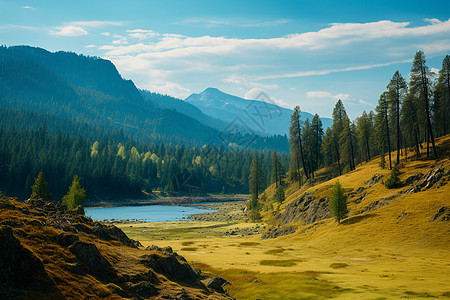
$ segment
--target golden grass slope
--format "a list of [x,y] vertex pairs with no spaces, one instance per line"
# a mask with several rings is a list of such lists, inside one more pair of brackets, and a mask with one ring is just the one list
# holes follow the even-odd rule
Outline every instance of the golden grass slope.
[[[357,197],[349,198],[350,217],[339,225],[331,218],[308,225],[298,221],[296,233],[278,238],[264,240],[259,236],[208,236],[205,222],[200,226],[205,226],[205,236],[196,235],[203,230],[198,229],[194,232],[191,225],[185,223],[171,224],[179,228],[173,236],[170,231],[164,231],[164,240],[158,241],[147,239],[145,233],[140,232],[139,239],[144,245],[155,244],[162,246],[169,245],[196,265],[231,282],[227,289],[231,296],[242,299],[404,299],[450,298],[450,288],[448,280],[450,272],[450,221],[429,221],[442,206],[450,207],[450,185],[446,177],[437,185],[420,192],[405,194],[401,192],[411,188],[406,186],[389,190],[380,182],[366,186],[367,181],[377,174],[387,178],[390,172],[379,167],[380,157],[358,166],[356,170],[337,178],[298,189],[298,185],[291,183],[287,189],[287,199],[274,214],[282,212],[289,203],[296,200],[305,192],[315,192],[315,197],[329,197],[330,188],[338,178],[347,192],[354,192],[363,186],[366,196],[358,203],[354,202]],[[405,161],[403,156],[400,176],[403,181],[419,172],[425,174],[443,165],[446,175],[450,169],[450,135],[436,140],[441,156],[439,161],[427,160]],[[265,191],[268,200],[263,211],[263,221],[275,223],[271,200],[275,189],[272,185]],[[372,211],[361,212],[381,199],[387,199],[384,206],[375,206]],[[321,170],[322,178],[326,176],[326,170]],[[148,231],[149,236],[155,237]]]

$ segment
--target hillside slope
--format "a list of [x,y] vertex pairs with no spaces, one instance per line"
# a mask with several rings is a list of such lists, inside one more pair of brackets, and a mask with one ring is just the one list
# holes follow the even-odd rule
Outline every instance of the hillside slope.
[[[450,134],[436,140],[441,159],[437,161],[424,159],[405,162],[403,156],[400,177],[404,183],[400,188],[388,190],[382,183],[391,171],[379,168],[380,157],[358,166],[355,171],[330,180],[328,176],[333,176],[333,168],[319,170],[314,186],[304,186],[300,191],[297,184],[290,182],[287,191],[287,200],[280,207],[272,201],[274,186],[269,187],[265,192],[268,199],[262,209],[263,221],[273,226],[262,235],[239,234],[239,228],[254,227],[265,227],[261,224],[224,224],[224,229],[238,232],[233,235],[213,236],[204,236],[202,228],[198,235],[186,228],[177,229],[176,234],[185,233],[182,237],[172,235],[155,242],[152,233],[139,233],[138,239],[145,245],[156,242],[159,247],[170,245],[189,260],[206,270],[219,275],[233,284],[226,287],[229,294],[239,299],[359,299],[422,299],[450,297],[448,278],[450,271]],[[349,197],[350,217],[339,224],[328,216],[328,202],[331,187],[338,178]],[[123,227],[125,232],[132,232]]]
[[[450,135],[437,139],[436,143],[441,157],[439,161],[422,159],[418,161],[403,157],[400,166],[400,178],[402,182],[400,187],[388,190],[383,183],[390,175],[390,171],[379,167],[380,157],[358,166],[354,171],[327,181],[311,186],[305,186],[298,190],[296,183],[291,183],[287,189],[287,199],[280,207],[271,201],[274,193],[273,185],[266,190],[269,199],[265,204],[265,220],[281,227],[286,226],[293,226],[297,228],[296,238],[321,240],[325,245],[330,239],[340,244],[349,243],[353,240],[358,239],[358,244],[383,243],[394,243],[401,245],[421,248],[426,247],[437,248],[450,247],[450,238]],[[347,194],[349,217],[339,225],[330,218],[328,203],[331,196],[331,188],[338,179]],[[274,229],[268,236],[277,234],[280,229]]]
[[73,211],[67,211],[57,204],[36,199],[29,200],[27,204],[0,195],[0,299],[151,299],[233,299],[224,293],[217,279],[209,279],[198,270],[194,271],[184,258],[173,252],[170,247],[164,249],[153,246],[143,250],[137,249],[140,243],[129,239],[121,230],[114,226],[103,225],[85,217],[81,206]]

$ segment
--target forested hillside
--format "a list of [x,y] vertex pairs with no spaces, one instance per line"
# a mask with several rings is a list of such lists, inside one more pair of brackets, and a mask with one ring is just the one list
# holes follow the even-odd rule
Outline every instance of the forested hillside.
[[[43,170],[49,183],[50,189],[56,199],[63,195],[75,174],[81,177],[81,181],[88,191],[88,199],[96,195],[129,195],[136,197],[153,190],[193,193],[246,193],[251,158],[255,150],[263,151],[265,170],[270,173],[270,150],[275,149],[284,152],[288,149],[287,136],[260,137],[255,135],[217,130],[224,125],[183,101],[163,95],[138,90],[130,80],[124,80],[110,61],[66,52],[51,53],[43,49],[24,46],[0,47],[0,190],[23,198],[29,196],[31,184],[39,172]],[[281,155],[287,165],[288,157],[286,153]]]
[[[271,176],[272,183],[270,201],[281,203],[286,199],[285,190],[290,188],[290,194],[303,197],[298,191],[303,191],[307,188],[355,170],[357,166],[378,158],[380,168],[392,170],[392,174],[385,182],[387,189],[398,188],[400,184],[398,176],[403,165],[412,160],[448,160],[448,152],[444,147],[439,152],[435,141],[437,137],[444,136],[450,132],[450,55],[445,56],[438,77],[427,68],[425,54],[419,50],[415,55],[409,76],[409,84],[397,70],[386,86],[387,90],[381,94],[375,112],[363,112],[361,116],[351,122],[342,101],[338,100],[333,110],[333,125],[324,132],[320,120],[316,114],[312,121],[300,119],[300,107],[295,107],[289,128],[291,149],[291,156],[287,178],[283,178],[284,172],[278,177]],[[261,196],[265,187],[263,172],[259,172],[260,160],[256,158],[252,164],[250,176],[251,201],[248,207],[252,209],[251,217],[258,219],[263,205],[267,207],[267,195]],[[277,173],[277,164],[272,164],[272,175]]]
[[[123,79],[110,61],[95,57],[90,57],[67,52],[52,53],[40,48],[26,46],[2,47],[0,49],[0,107],[40,113],[107,129],[121,129],[128,135],[145,142],[182,144],[200,147],[206,144],[228,147],[230,145],[258,150],[288,151],[287,139],[282,136],[272,138],[246,134],[230,138],[214,125],[222,122],[206,117],[202,119],[195,110],[175,109],[171,103],[182,104],[171,97],[149,93],[143,97],[132,81]],[[54,124],[47,124],[52,129]],[[284,138],[283,142],[278,142]]]

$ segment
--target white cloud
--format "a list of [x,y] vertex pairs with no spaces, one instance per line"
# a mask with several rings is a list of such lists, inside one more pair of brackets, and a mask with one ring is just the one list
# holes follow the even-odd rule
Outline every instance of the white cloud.
[[128,42],[127,38],[121,35],[120,35],[115,34],[111,36],[117,40],[113,40],[112,43],[114,45],[121,45],[128,44]]
[[79,21],[65,22],[64,25],[69,26],[85,27],[92,28],[96,28],[112,26],[119,26],[123,25],[123,22],[113,21],[112,21],[111,21],[89,20],[91,21]]
[[438,19],[434,18],[429,19],[431,18],[426,18],[423,20],[432,24],[438,24],[442,22]]
[[364,105],[373,106],[373,104],[367,102],[361,99],[359,99],[358,102],[359,103]]
[[292,73],[273,75],[268,75],[257,77],[257,80],[267,79],[288,78],[310,76],[325,75],[333,73],[350,71],[365,70],[380,67],[388,66],[396,64],[404,63],[408,63],[412,61],[412,59],[405,60],[395,61],[384,63],[368,65],[365,65],[350,67],[334,69],[316,70],[304,71]]
[[430,71],[433,73],[437,75],[439,75],[440,70],[436,68],[432,67]]
[[109,32],[104,32],[102,33],[101,34],[101,35],[105,36],[109,36],[112,34]]
[[306,93],[306,97],[309,98],[333,98],[333,96],[330,92],[322,91],[310,91]]
[[153,83],[145,85],[145,87],[153,92],[156,92],[161,94],[165,94],[178,98],[183,99],[187,98],[191,93],[192,95],[192,91],[184,87],[177,83],[171,82],[160,82],[158,83]]
[[348,100],[350,99],[350,95],[348,94],[341,93],[334,95],[332,93],[325,91],[310,91],[306,93],[306,97],[309,98],[313,99],[322,98],[332,98],[338,100],[340,100],[339,99],[343,101]]
[[24,6],[21,8],[25,9],[36,10],[36,8],[29,6]]
[[350,99],[350,95],[349,94],[345,94],[342,93],[335,95],[332,97],[337,100],[339,100],[339,99],[343,101],[348,100]]
[[7,24],[9,25],[0,25],[0,30],[25,30],[36,31],[42,29],[38,27],[27,26],[11,24]]
[[133,30],[126,30],[127,33],[128,31],[128,36],[131,38],[135,38],[140,40],[144,40],[146,39],[155,37],[159,35],[159,33],[157,33],[152,30],[135,29]]
[[52,35],[61,36],[81,36],[86,35],[89,33],[87,31],[82,28],[74,26],[67,26],[63,27],[57,27],[56,29],[60,31],[51,30],[50,32]]
[[264,101],[270,103],[275,104],[279,106],[287,108],[291,108],[291,106],[285,102],[279,99],[277,99],[269,95],[263,90],[259,88],[256,87],[251,89],[245,93],[244,98],[250,100],[255,100]]
[[191,18],[183,21],[182,23],[191,24],[199,24],[207,28],[222,26],[248,27],[272,27],[277,26],[288,23],[290,21],[286,19],[269,20],[267,21],[258,20],[240,19],[239,18],[229,19],[222,19],[200,18]]
[[306,93],[306,97],[312,99],[333,99],[333,101],[341,100],[341,101],[349,103],[354,103],[366,105],[373,106],[373,105],[361,99],[357,100],[351,98],[349,94],[339,93],[335,95],[329,92],[325,91],[310,91]]
[[92,45],[87,45],[84,47],[89,49],[90,48],[94,48],[97,46],[90,44]]

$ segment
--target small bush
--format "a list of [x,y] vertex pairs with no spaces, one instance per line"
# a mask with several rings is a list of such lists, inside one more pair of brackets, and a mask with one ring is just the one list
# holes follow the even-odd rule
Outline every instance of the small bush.
[[197,251],[197,248],[195,247],[184,247],[179,250],[183,251]]
[[390,177],[384,183],[387,188],[390,189],[399,187],[401,185],[401,181],[399,177],[400,172],[398,166],[396,165],[394,165],[393,169],[392,169]]
[[260,265],[268,266],[287,267],[294,266],[298,260],[261,260],[260,263]]
[[331,268],[336,269],[344,268],[348,266],[346,263],[332,263],[330,266]]

